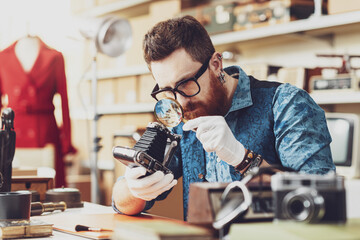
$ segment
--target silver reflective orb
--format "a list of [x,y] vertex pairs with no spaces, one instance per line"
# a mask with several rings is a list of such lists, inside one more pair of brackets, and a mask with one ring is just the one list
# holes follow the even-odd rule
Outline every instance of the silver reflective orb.
[[184,119],[184,117],[183,110],[180,104],[174,99],[169,98],[165,98],[158,101],[155,106],[154,111],[155,116],[158,121],[168,127],[174,127],[181,123]]

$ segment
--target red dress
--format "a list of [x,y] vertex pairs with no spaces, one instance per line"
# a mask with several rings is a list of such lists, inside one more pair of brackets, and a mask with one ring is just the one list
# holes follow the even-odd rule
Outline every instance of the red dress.
[[[12,108],[15,114],[14,125],[16,136],[16,147],[26,148],[43,147],[48,143],[52,143],[55,147],[55,171],[56,169],[55,184],[56,187],[66,186],[65,177],[65,170],[63,156],[68,153],[72,153],[76,152],[71,143],[71,133],[65,70],[63,57],[61,53],[48,47],[40,39],[40,44],[39,53],[32,68],[29,72],[25,72],[15,53],[15,46],[17,42],[0,52],[0,95],[8,94],[8,107]],[[61,127],[58,127],[55,119],[54,112],[53,98],[56,93],[61,95],[62,117],[63,123]]]

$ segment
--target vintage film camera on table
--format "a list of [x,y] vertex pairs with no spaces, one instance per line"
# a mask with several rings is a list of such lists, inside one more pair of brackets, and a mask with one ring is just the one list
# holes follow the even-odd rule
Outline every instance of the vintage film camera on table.
[[333,171],[325,175],[313,175],[298,173],[293,173],[285,172],[283,173],[278,173],[272,176],[271,183],[273,194],[275,219],[280,221],[283,220],[291,220],[300,222],[317,223],[345,223],[347,219],[346,212],[346,194],[344,184],[344,177],[336,175]]
[[[235,181],[227,184],[223,183],[195,183],[190,187],[188,221],[191,223],[207,226],[211,224],[213,228],[219,230],[219,238],[222,239],[228,234],[232,224],[240,223],[259,222],[289,222],[339,224],[345,224],[347,220],[346,209],[346,194],[344,184],[344,177],[337,175],[333,172],[323,175],[318,175],[293,172],[277,172],[277,166],[260,168],[256,167],[245,177],[240,181]],[[267,182],[258,181],[253,183],[251,179],[264,174],[271,175],[271,185]]]

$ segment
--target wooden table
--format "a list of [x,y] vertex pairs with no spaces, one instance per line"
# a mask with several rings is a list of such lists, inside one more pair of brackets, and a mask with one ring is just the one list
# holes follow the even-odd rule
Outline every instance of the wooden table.
[[251,223],[233,224],[230,229],[229,240],[235,240],[240,239],[245,240],[249,239],[284,240],[326,240],[341,240],[360,239],[360,219],[349,218],[346,224],[312,224],[293,222],[283,222]]
[[[116,230],[123,224],[138,226],[143,226],[144,223],[149,224],[154,226],[159,224],[163,226],[166,231],[172,228],[175,232],[181,230],[181,232],[186,232],[196,234],[203,234],[207,236],[202,239],[213,239],[213,233],[207,229],[196,227],[185,222],[173,219],[146,214],[142,214],[137,216],[128,216],[115,213],[112,208],[96,204],[85,202],[84,204],[84,208],[78,208],[68,209],[63,212],[54,212],[39,216],[30,217],[31,219],[43,221],[47,223],[53,224],[53,236],[48,238],[56,240],[65,239],[85,239],[83,237],[97,239],[110,239],[111,237],[118,236]],[[75,227],[77,224],[99,228],[113,230],[115,231],[103,232],[76,232]],[[126,227],[122,229],[126,231]]]

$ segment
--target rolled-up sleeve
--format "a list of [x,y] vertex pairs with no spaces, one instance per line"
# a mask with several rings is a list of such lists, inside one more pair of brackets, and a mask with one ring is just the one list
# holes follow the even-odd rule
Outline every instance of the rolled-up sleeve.
[[[147,201],[143,211],[145,211],[149,209],[153,206],[154,202],[154,200],[150,201]],[[121,212],[115,205],[115,203],[113,197],[112,198],[112,207],[114,211],[120,214],[125,214]],[[116,181],[117,182],[125,178],[123,177],[125,176],[120,176]]]
[[288,84],[282,84],[276,91],[273,101],[274,127],[274,131],[276,139],[275,143],[278,156],[284,166],[299,171],[316,174],[324,174],[330,171],[335,171],[335,166],[332,159],[330,148],[330,144],[332,140],[327,125],[324,110],[317,105],[307,92],[304,91]]
[[[182,169],[180,152],[180,148],[178,148],[175,153],[170,162],[168,168],[173,172],[174,176],[175,179],[179,179],[182,175]],[[172,189],[169,190],[159,195],[158,197],[153,200],[149,201],[147,201],[143,211],[147,211],[147,210],[151,209],[155,202],[155,201],[164,200],[172,190]],[[123,214],[121,211],[116,208],[115,203],[113,197],[112,198],[112,206],[115,212],[122,214]],[[122,179],[124,179],[124,176],[119,176],[121,177],[118,177],[117,181],[120,181]]]

